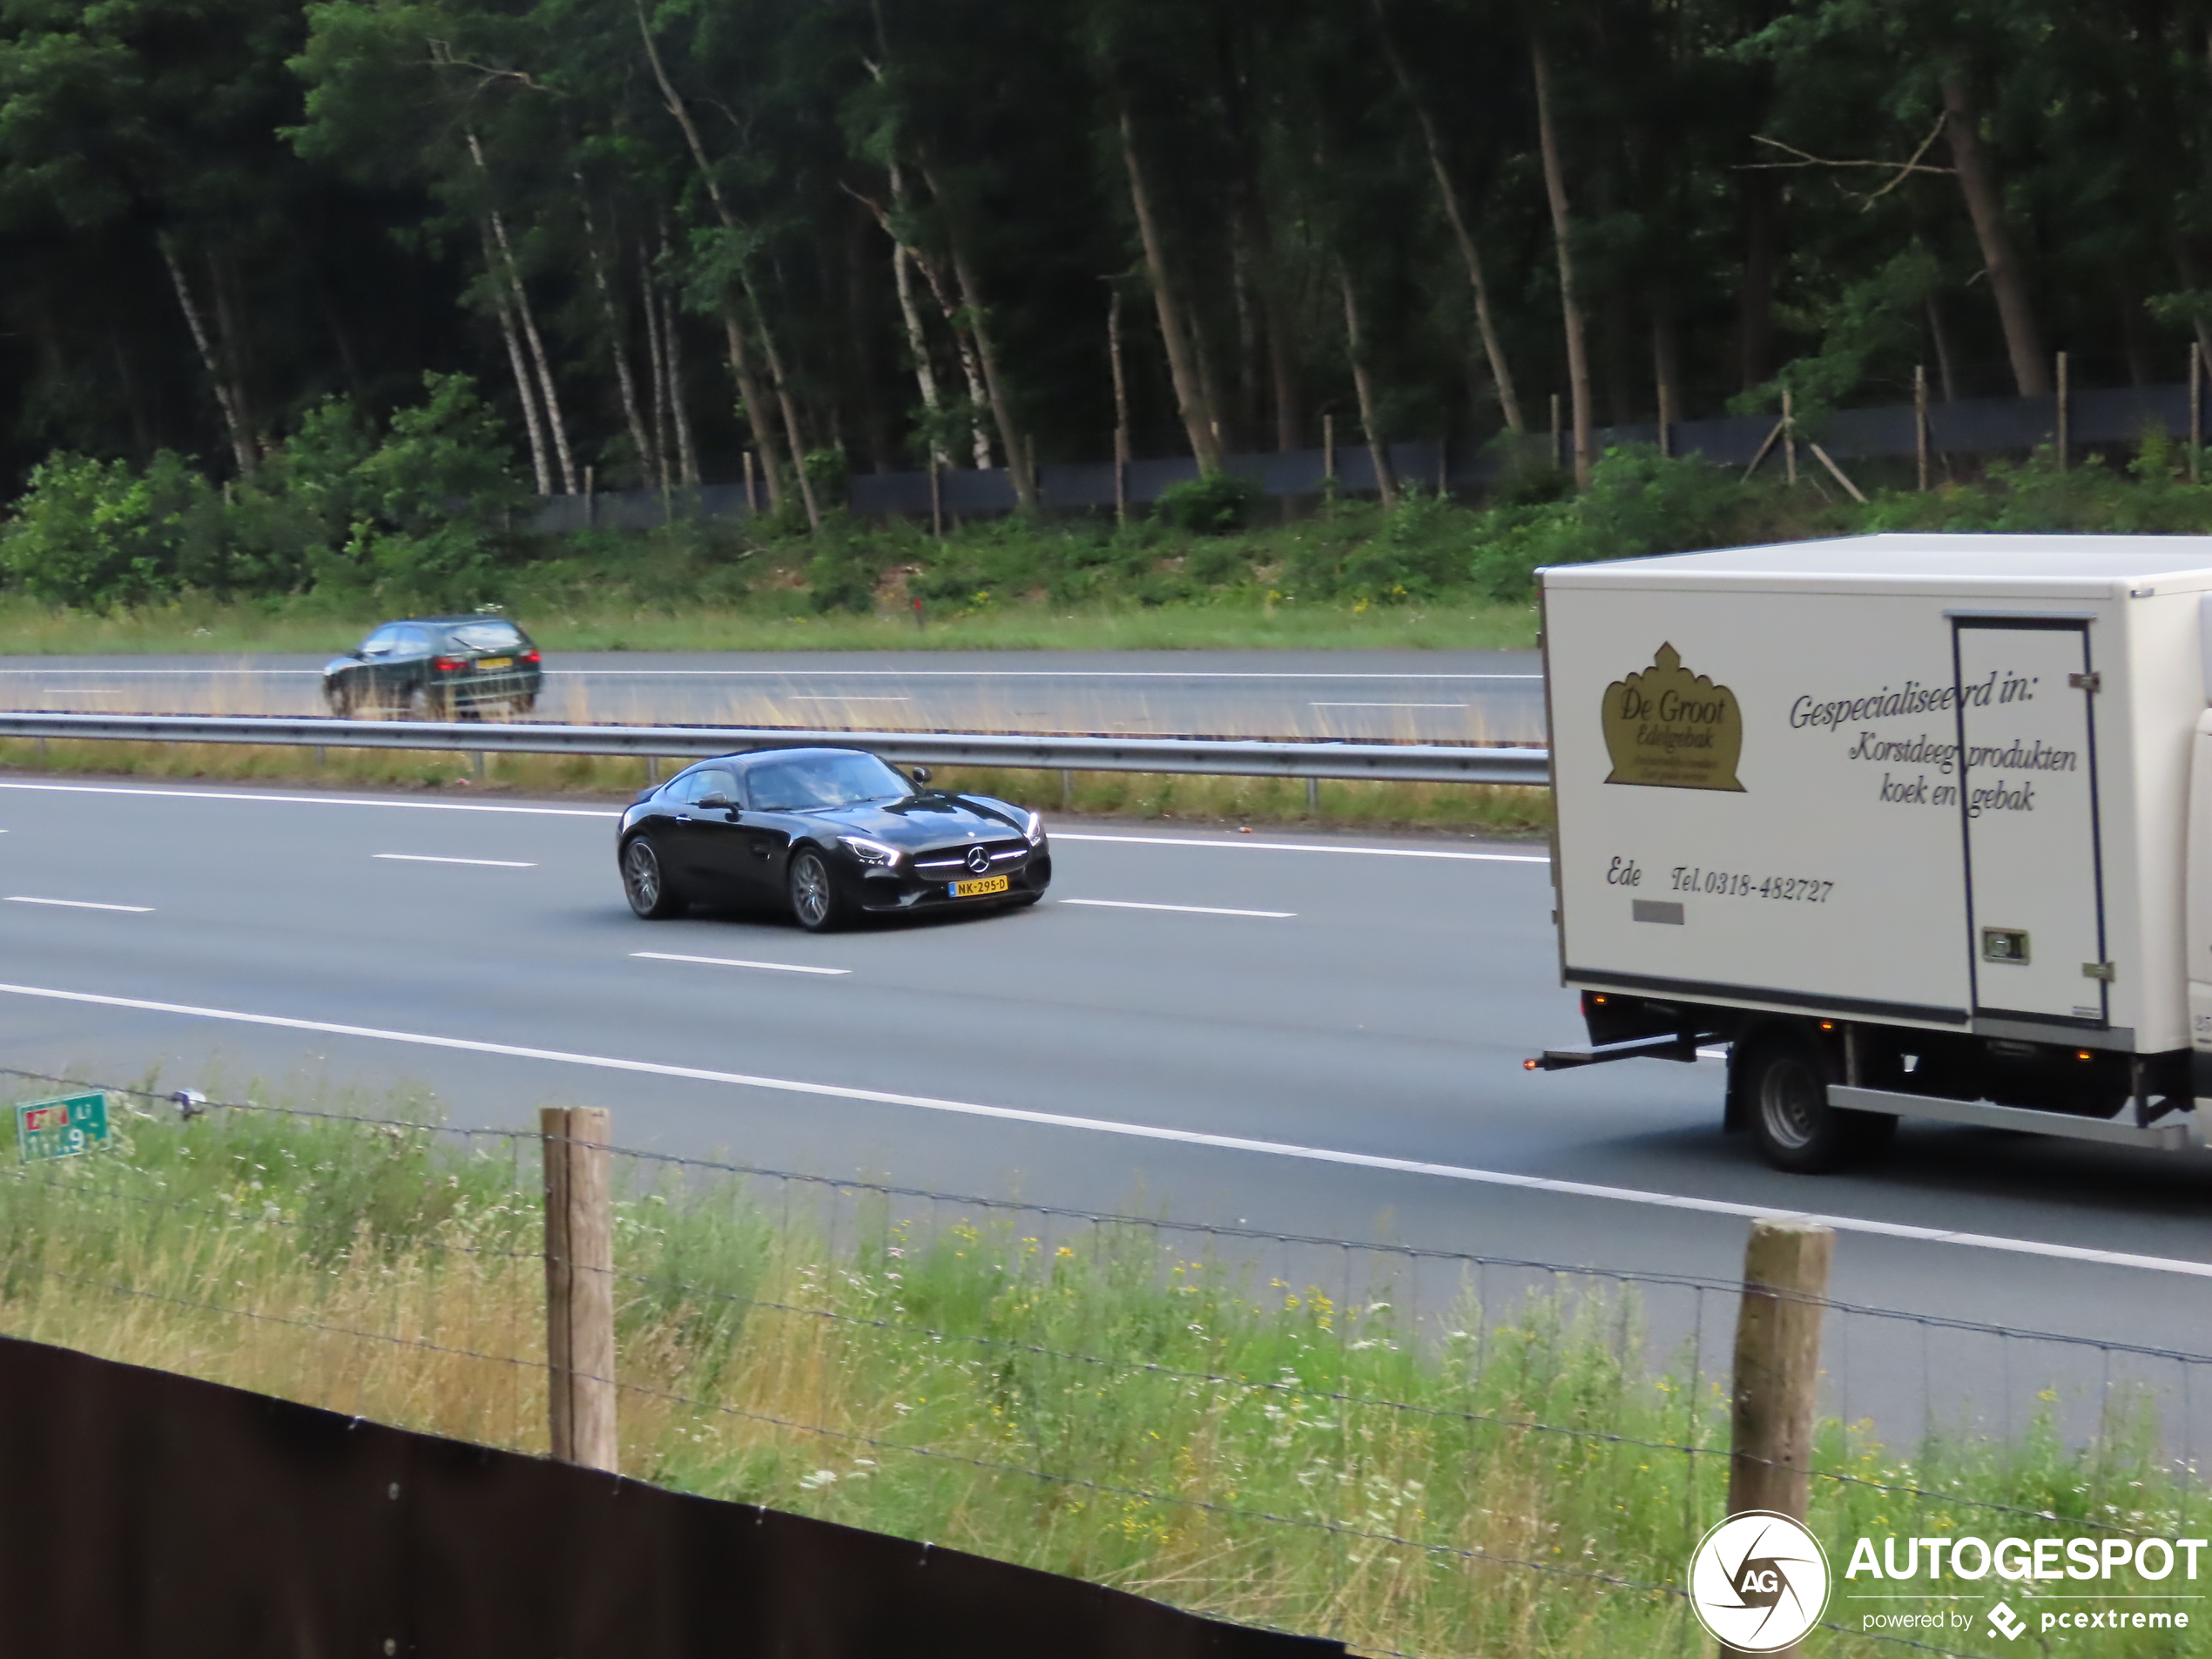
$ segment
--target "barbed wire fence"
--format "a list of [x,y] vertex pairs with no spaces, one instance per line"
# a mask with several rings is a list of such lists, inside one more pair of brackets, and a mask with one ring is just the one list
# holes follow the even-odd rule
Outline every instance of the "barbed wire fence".
[[[95,1089],[123,1105],[118,1147],[76,1160],[0,1164],[0,1328],[508,1447],[544,1452],[552,1393],[568,1385],[618,1398],[624,1473],[1079,1574],[1216,1615],[1340,1638],[1359,1651],[1402,1656],[1520,1652],[1544,1630],[1550,1652],[1703,1652],[1682,1570],[1728,1492],[1730,1366],[1742,1283],[1206,1224],[658,1153],[515,1129],[455,1127],[0,1069],[17,1093]],[[1817,1298],[1828,1356],[1811,1478],[1812,1514],[1835,1532],[2016,1532],[2058,1523],[2130,1540],[2184,1534],[2195,1516],[2197,1375],[2210,1356]],[[606,1160],[614,1194],[604,1266],[616,1329],[615,1366],[561,1377],[549,1360],[543,1211],[548,1161],[582,1153]],[[1841,1582],[1829,1628],[1880,1651],[1973,1652],[1855,1626],[1885,1587]]]

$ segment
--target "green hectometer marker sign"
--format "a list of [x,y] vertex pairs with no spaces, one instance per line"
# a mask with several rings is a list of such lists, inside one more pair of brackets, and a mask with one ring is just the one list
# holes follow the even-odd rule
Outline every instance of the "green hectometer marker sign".
[[109,1133],[105,1095],[98,1092],[17,1106],[16,1109],[19,1153],[24,1163],[77,1156],[105,1146]]

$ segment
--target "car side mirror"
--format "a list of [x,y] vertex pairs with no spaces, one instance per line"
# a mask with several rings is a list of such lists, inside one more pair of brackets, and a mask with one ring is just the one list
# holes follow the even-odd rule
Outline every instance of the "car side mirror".
[[932,775],[930,769],[925,765],[917,765],[910,768],[909,774],[917,785],[927,785],[930,782]]
[[736,803],[725,794],[715,793],[703,796],[693,804],[701,809],[714,810],[731,810],[735,808]]

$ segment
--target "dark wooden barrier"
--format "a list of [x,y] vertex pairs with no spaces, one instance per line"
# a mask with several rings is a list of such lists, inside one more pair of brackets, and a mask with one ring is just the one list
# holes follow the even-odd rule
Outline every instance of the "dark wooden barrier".
[[1340,1644],[1230,1626],[1070,1579],[773,1511],[689,1497],[574,1467],[392,1429],[240,1391],[0,1338],[0,1649],[37,1659],[1312,1659],[1343,1653]]

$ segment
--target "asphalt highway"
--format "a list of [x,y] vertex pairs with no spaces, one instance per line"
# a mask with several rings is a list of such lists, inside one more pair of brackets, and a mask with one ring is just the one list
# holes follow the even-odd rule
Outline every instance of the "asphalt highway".
[[[1779,1175],[1719,1130],[1721,1068],[1645,1061],[1547,1076],[1521,1069],[1525,1054],[1579,1039],[1572,998],[1556,987],[1546,857],[1534,846],[1055,826],[1055,889],[1037,908],[813,938],[773,918],[724,914],[644,924],[621,901],[604,806],[0,779],[0,1064],[172,1087],[386,1107],[397,1089],[430,1092],[455,1125],[529,1125],[546,1102],[609,1105],[621,1144],[800,1171],[1271,1231],[1724,1281],[1738,1272],[1746,1217],[1768,1211],[1817,1211],[1842,1225],[1835,1295],[1856,1304],[2163,1348],[2212,1352],[2212,1173],[2206,1162],[1982,1131],[1908,1126],[1880,1165],[1822,1179]],[[2093,1415],[2101,1356],[1860,1319],[1830,1346],[1831,1389],[1851,1413],[2010,1413],[2045,1383]],[[1646,1298],[1656,1340],[1680,1339],[1702,1314],[1709,1353],[1723,1353],[1730,1312],[1659,1288]],[[2122,1359],[2118,1369],[2172,1395],[2173,1368]],[[1451,1287],[1415,1287],[1433,1308]]]
[[[1534,651],[911,652],[852,653],[550,653],[537,718],[601,722],[761,724],[873,728],[1541,742],[1543,728],[1541,663]],[[0,658],[0,708],[114,711],[300,714],[324,713],[319,686],[323,657]]]

